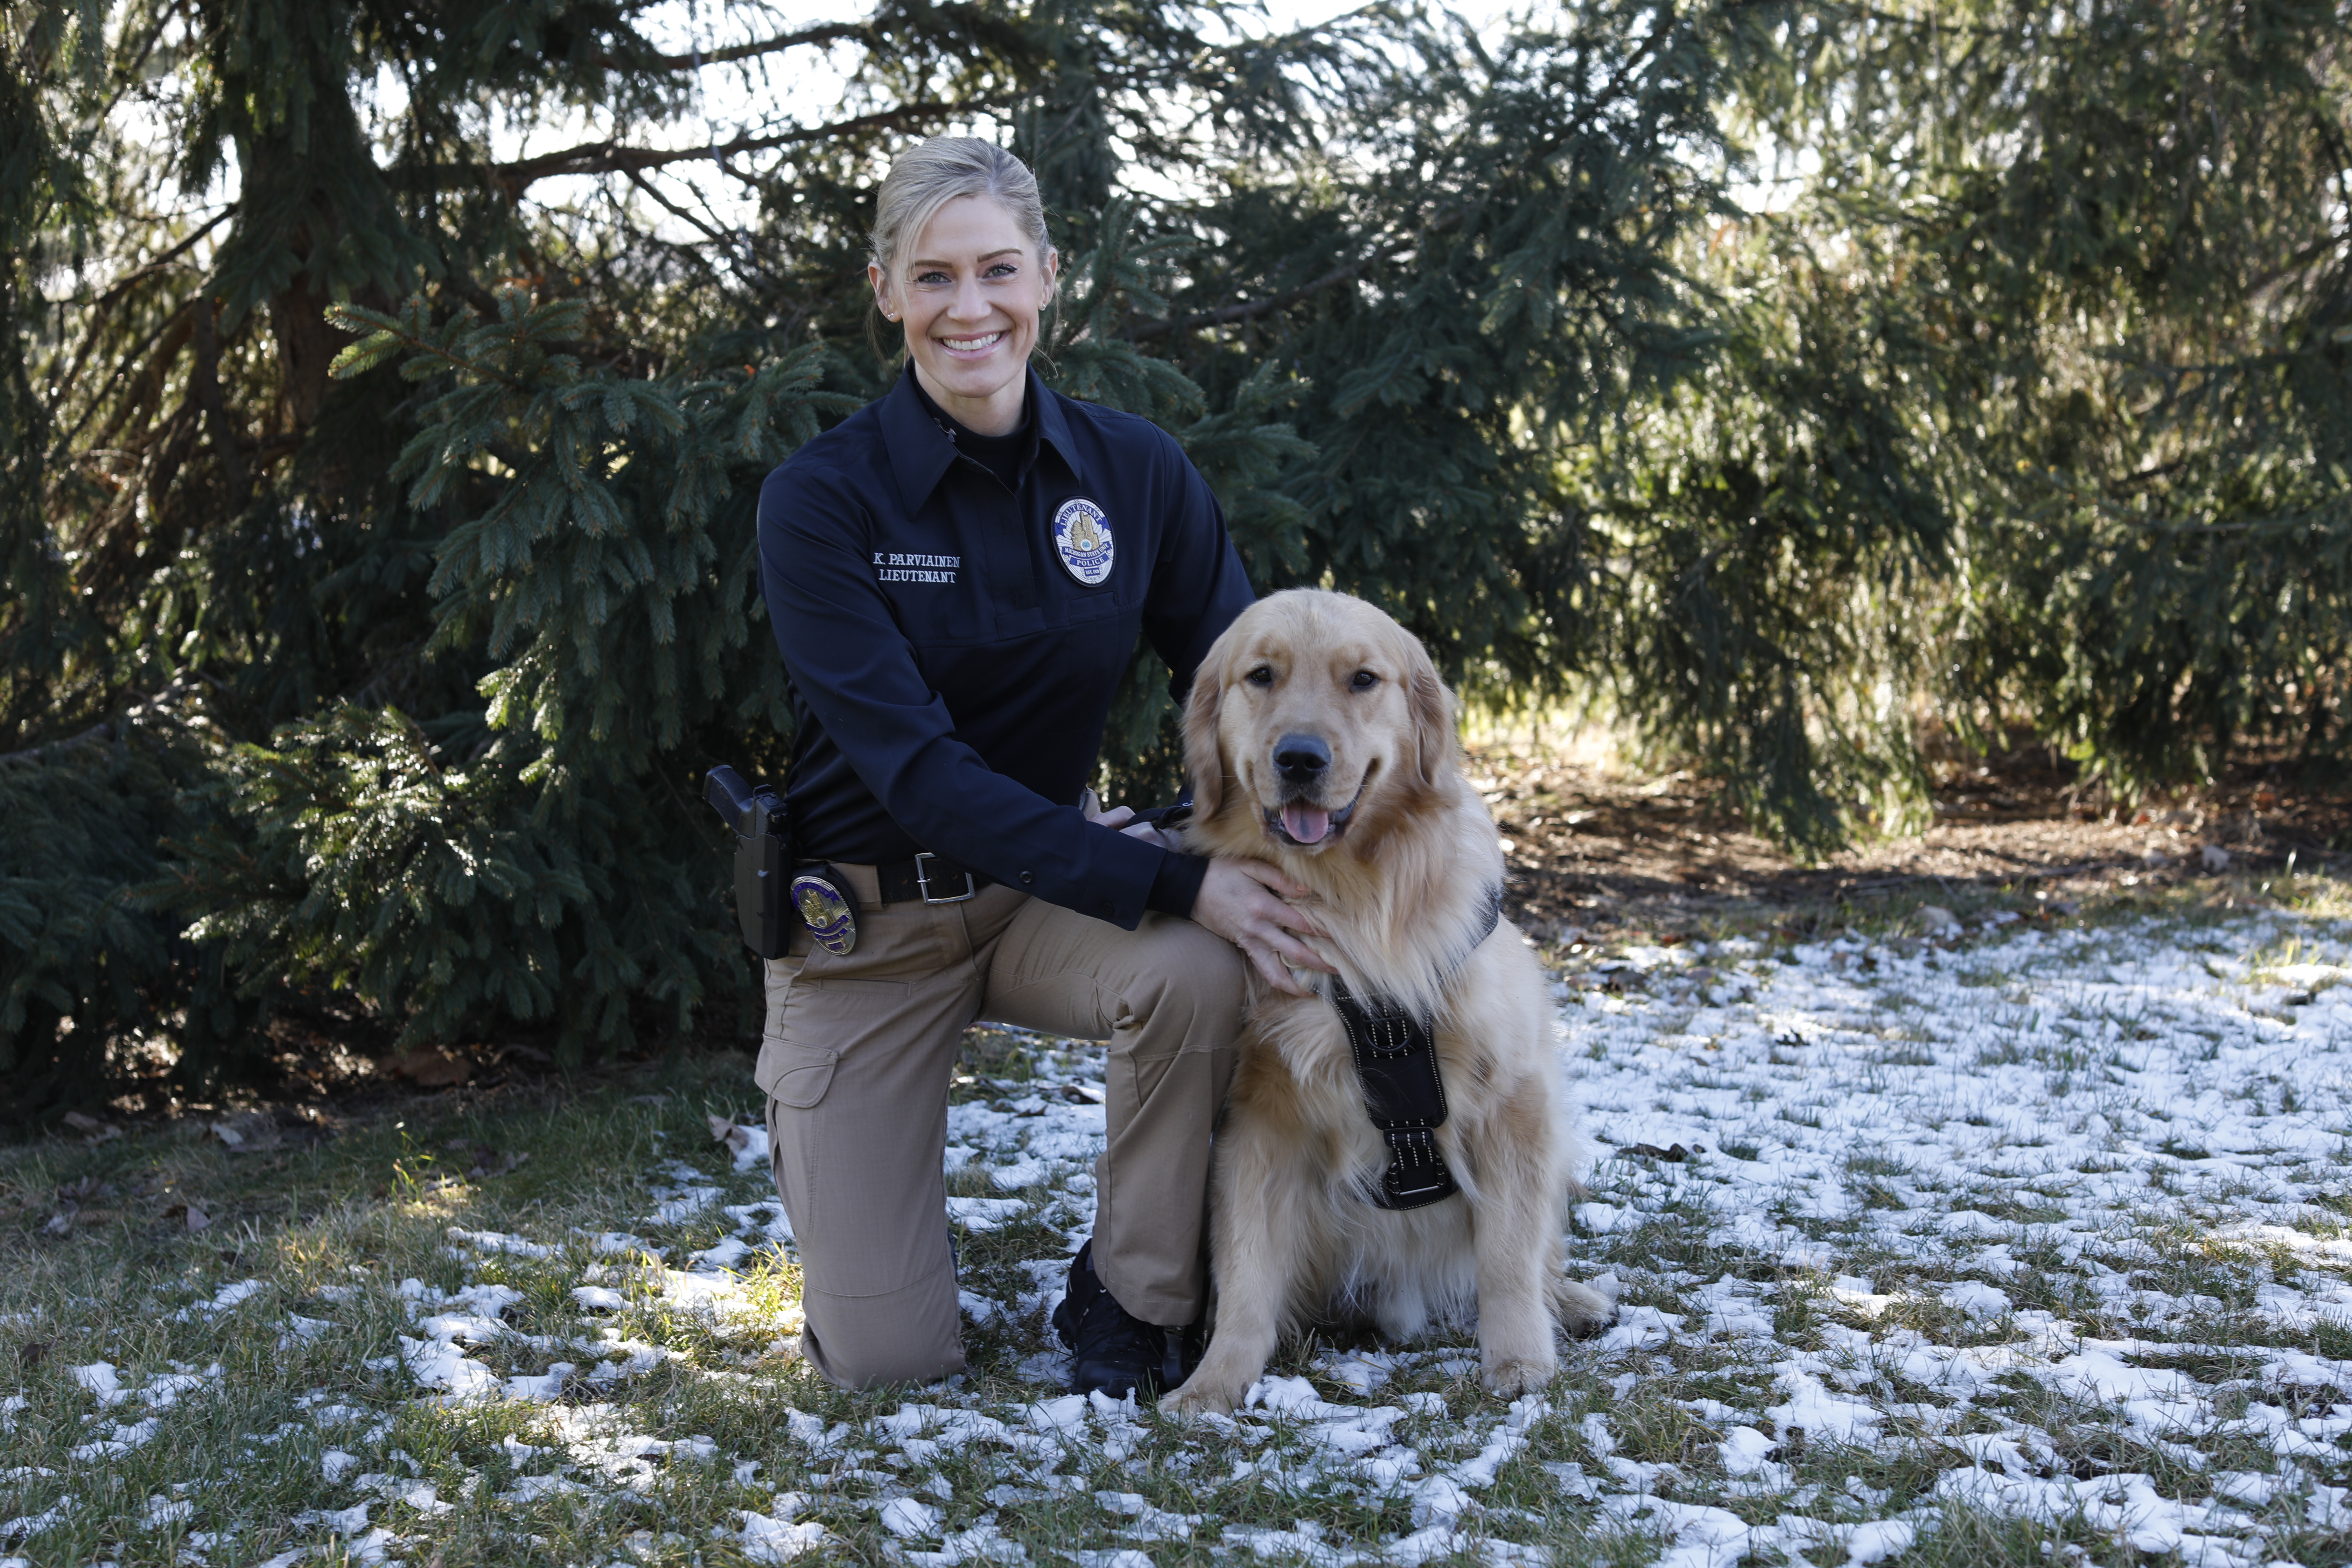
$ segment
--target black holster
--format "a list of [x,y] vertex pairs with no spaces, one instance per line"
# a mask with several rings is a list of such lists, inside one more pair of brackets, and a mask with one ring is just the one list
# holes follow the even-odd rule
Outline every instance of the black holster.
[[793,916],[786,892],[793,860],[786,803],[771,790],[749,786],[732,768],[723,765],[711,769],[706,779],[705,798],[726,820],[735,835],[734,894],[740,931],[746,945],[764,960],[785,954]]

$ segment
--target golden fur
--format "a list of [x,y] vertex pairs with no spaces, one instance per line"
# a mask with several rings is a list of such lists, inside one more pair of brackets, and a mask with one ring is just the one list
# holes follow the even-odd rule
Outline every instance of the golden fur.
[[[1420,643],[1377,607],[1337,594],[1301,590],[1276,594],[1242,615],[1207,654],[1186,713],[1185,754],[1196,806],[1184,846],[1193,852],[1270,861],[1312,892],[1306,904],[1328,939],[1310,942],[1360,995],[1386,994],[1432,1013],[1449,1112],[1438,1142],[1463,1191],[1430,1206],[1398,1213],[1376,1208],[1362,1195],[1387,1164],[1335,1007],[1322,995],[1297,999],[1252,982],[1250,1016],[1212,1176],[1213,1338],[1199,1369],[1161,1404],[1180,1413],[1230,1410],[1261,1373],[1282,1334],[1307,1320],[1368,1315],[1390,1339],[1413,1338],[1435,1321],[1476,1313],[1485,1386],[1506,1398],[1544,1386],[1556,1371],[1555,1327],[1593,1332],[1614,1317],[1613,1303],[1562,1275],[1564,1213],[1580,1150],[1562,1086],[1542,970],[1508,921],[1465,956],[1504,868],[1493,820],[1461,773],[1453,700]],[[1311,796],[1331,814],[1353,800],[1344,828],[1302,848],[1268,819],[1305,787],[1284,780],[1273,754],[1299,733],[1328,742],[1330,762]]]

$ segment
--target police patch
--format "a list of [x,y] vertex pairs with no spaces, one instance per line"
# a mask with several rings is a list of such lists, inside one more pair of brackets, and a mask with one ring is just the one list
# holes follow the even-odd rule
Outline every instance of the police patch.
[[1114,563],[1114,541],[1101,507],[1090,500],[1079,498],[1066,501],[1055,512],[1053,528],[1055,548],[1063,566],[1077,583],[1090,587],[1099,585],[1108,578]]
[[853,907],[835,886],[823,876],[805,872],[793,878],[789,886],[789,896],[814,941],[836,956],[848,956],[855,949],[857,934]]

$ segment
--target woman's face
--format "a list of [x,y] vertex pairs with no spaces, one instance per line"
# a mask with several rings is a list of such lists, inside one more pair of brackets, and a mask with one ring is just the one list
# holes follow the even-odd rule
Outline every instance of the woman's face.
[[900,322],[923,389],[960,423],[982,435],[1004,435],[1020,426],[1028,357],[1037,340],[1040,316],[1052,294],[1059,257],[1050,248],[1041,260],[1013,215],[993,198],[963,195],[944,205],[913,242],[902,245],[889,278],[869,264],[869,279],[885,317]]

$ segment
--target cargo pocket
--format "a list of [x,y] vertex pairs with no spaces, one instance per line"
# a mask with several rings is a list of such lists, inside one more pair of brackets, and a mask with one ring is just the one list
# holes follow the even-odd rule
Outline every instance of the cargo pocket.
[[755,1073],[757,1086],[785,1108],[803,1110],[819,1105],[827,1092],[844,1048],[857,1048],[879,1028],[887,1035],[889,1020],[905,1009],[911,988],[900,981],[814,977],[803,966],[772,1009]]
[[812,1109],[822,1100],[833,1079],[840,1054],[836,1047],[772,1037],[764,1042],[758,1078],[763,1089],[781,1105],[795,1109]]

